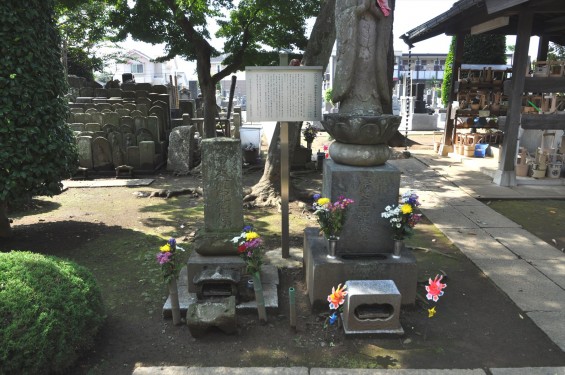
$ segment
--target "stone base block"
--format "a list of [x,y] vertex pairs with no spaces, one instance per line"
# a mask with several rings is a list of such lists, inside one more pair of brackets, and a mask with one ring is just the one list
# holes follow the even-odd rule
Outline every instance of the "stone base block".
[[348,280],[346,283],[348,293],[344,305],[344,309],[341,315],[345,333],[350,334],[402,334],[404,333],[399,320],[401,301],[401,295],[395,284],[392,280]]
[[200,301],[189,305],[187,313],[187,324],[191,335],[196,338],[204,335],[209,328],[216,327],[228,334],[236,333],[237,329],[235,295],[230,297],[220,298],[212,300]]
[[337,249],[337,254],[356,253],[388,253],[392,251],[393,244],[392,233],[388,220],[381,217],[380,213],[385,211],[385,207],[396,203],[398,199],[400,180],[400,171],[390,164],[374,167],[356,167],[338,164],[332,160],[324,160],[324,166],[322,195],[334,201],[342,195],[353,200],[354,204],[348,206],[346,219],[340,234],[340,240]]
[[417,281],[417,268],[416,259],[410,251],[405,249],[401,254],[401,258],[397,259],[392,258],[392,247],[390,253],[360,254],[340,254],[334,259],[328,258],[324,238],[318,235],[318,228],[306,228],[304,238],[304,266],[308,295],[313,309],[327,308],[327,297],[331,292],[332,287],[350,280],[393,280],[401,294],[401,305],[411,305],[415,304]]
[[[267,312],[277,312],[279,307],[278,296],[279,277],[277,268],[270,265],[263,265],[261,275],[265,304]],[[181,314],[181,317],[185,317],[189,306],[199,302],[195,292],[189,294],[188,287],[188,276],[187,267],[184,267],[181,271],[177,282],[179,302]],[[243,313],[251,313],[256,312],[257,306],[255,299],[250,301],[242,302],[236,305],[236,311]],[[171,304],[170,297],[168,297],[162,308],[162,314],[163,318],[168,319],[172,318]]]
[[202,256],[196,252],[192,252],[187,263],[188,279],[188,291],[191,293],[197,293],[197,288],[193,282],[194,277],[200,274],[203,270],[210,269],[216,269],[217,267],[221,267],[225,269],[230,269],[239,271],[242,276],[245,272],[246,264],[239,256]]

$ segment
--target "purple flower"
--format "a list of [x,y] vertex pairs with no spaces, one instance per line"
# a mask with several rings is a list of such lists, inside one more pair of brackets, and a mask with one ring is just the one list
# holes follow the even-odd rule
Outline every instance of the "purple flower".
[[159,264],[162,265],[171,261],[172,255],[172,253],[170,252],[160,252],[158,253],[157,253],[156,257]]
[[313,198],[316,202],[321,196],[320,194],[314,194]]
[[175,238],[170,238],[168,241],[168,245],[169,243],[170,247],[174,249],[176,246],[176,242]]
[[260,238],[256,238],[251,240],[247,242],[246,243],[246,247],[249,248],[256,248],[262,245],[262,239]]
[[249,225],[246,225],[245,227],[244,225],[243,232],[247,232],[252,231],[253,227]]

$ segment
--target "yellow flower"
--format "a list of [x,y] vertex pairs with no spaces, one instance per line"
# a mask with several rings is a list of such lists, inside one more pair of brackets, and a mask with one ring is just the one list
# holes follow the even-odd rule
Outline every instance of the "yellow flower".
[[246,241],[249,241],[253,239],[258,238],[260,237],[258,233],[254,232],[247,232],[245,235]]
[[171,248],[169,244],[168,243],[160,247],[160,251],[163,252],[170,252],[171,250]]
[[431,318],[436,314],[435,305],[433,308],[429,309],[428,310],[429,318]]
[[411,205],[406,203],[401,206],[401,212],[404,214],[408,214],[412,213],[412,207]]
[[325,198],[323,197],[318,199],[317,204],[321,206],[325,205],[331,202],[332,201],[328,198]]

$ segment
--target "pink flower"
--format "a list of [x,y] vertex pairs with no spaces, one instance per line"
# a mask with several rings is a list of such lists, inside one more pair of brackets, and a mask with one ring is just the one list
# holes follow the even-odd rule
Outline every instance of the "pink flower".
[[161,265],[169,262],[170,260],[171,262],[172,254],[171,252],[160,252],[156,255],[158,263]]
[[425,286],[426,291],[428,292],[426,296],[427,300],[432,300],[436,303],[441,295],[442,296],[444,293],[442,289],[446,288],[446,284],[441,283],[440,281],[442,280],[443,276],[436,275],[435,279],[433,281],[430,277],[429,281],[429,285]]

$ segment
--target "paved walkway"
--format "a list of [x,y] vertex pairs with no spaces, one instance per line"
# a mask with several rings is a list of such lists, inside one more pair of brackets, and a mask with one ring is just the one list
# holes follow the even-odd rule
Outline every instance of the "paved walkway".
[[402,171],[401,188],[416,190],[421,198],[423,213],[521,309],[565,352],[565,254],[525,230],[519,225],[496,212],[477,199],[512,198],[558,198],[565,199],[565,185],[519,185],[515,187],[501,187],[493,184],[488,172],[496,171],[497,163],[494,159],[464,158],[460,161],[452,158],[439,157],[432,153],[419,153],[413,158],[390,162]]
[[[565,352],[565,254],[525,230],[521,226],[499,214],[477,199],[491,199],[510,198],[515,199],[556,198],[565,199],[565,188],[563,179],[538,181],[524,178],[517,187],[502,187],[492,184],[491,176],[498,166],[494,158],[479,159],[439,157],[432,152],[416,151],[413,158],[389,161],[402,171],[401,190],[414,189],[420,195],[423,213],[519,307],[530,318]],[[142,367],[135,370],[134,375],[221,375],[226,374],[267,375],[388,375],[484,375],[565,375],[565,367],[428,370],[416,369],[389,370],[329,369],[297,367],[289,368],[232,368]]]

